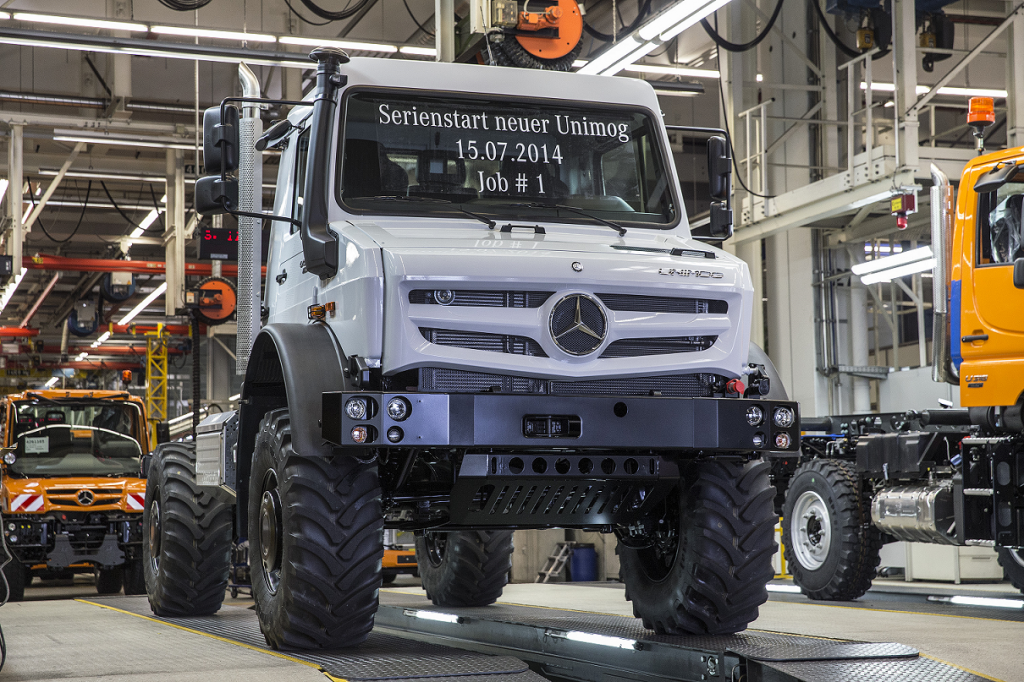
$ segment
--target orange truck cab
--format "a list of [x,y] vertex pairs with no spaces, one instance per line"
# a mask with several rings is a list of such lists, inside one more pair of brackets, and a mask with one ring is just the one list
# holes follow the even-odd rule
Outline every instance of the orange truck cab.
[[0,401],[2,438],[2,518],[4,537],[15,559],[4,568],[12,600],[19,600],[33,575],[66,576],[76,572],[97,571],[97,589],[102,593],[119,592],[123,584],[126,594],[145,594],[142,564],[142,515],[145,504],[146,481],[140,477],[140,459],[148,450],[147,423],[143,402],[123,391],[41,390],[6,396]]

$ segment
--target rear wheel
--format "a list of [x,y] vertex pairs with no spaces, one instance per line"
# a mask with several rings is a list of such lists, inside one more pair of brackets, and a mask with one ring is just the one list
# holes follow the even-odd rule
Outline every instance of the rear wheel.
[[786,560],[795,582],[809,598],[819,600],[854,600],[868,591],[880,560],[881,534],[871,524],[869,494],[862,490],[857,474],[849,463],[837,460],[815,459],[799,465],[790,481],[783,513],[783,542]]
[[998,559],[1012,585],[1023,593],[1024,591],[1024,549],[1019,549],[997,548]]
[[758,616],[758,607],[767,600],[766,584],[773,577],[772,558],[775,549],[773,500],[775,492],[769,481],[769,465],[761,459],[748,462],[706,461],[693,464],[684,474],[678,494],[668,497],[663,514],[654,525],[647,548],[619,545],[621,574],[626,587],[626,598],[633,602],[634,614],[643,620],[644,626],[660,634],[727,634],[742,631]]
[[17,558],[12,558],[3,569],[3,573],[7,583],[7,601],[14,602],[23,600],[25,587],[31,580],[31,576],[27,568]]
[[459,531],[455,532],[427,532],[416,540],[416,555],[422,586],[434,604],[444,606],[467,607],[489,605],[501,596],[510,571],[513,542],[511,531]]
[[147,594],[145,579],[144,565],[140,557],[126,562],[123,568],[124,593],[129,596]]
[[121,591],[123,582],[123,570],[122,565],[107,569],[98,569],[96,583],[97,593],[103,595],[117,594]]
[[168,442],[158,448],[149,467],[143,525],[144,534],[142,563],[146,591],[152,609],[157,615],[175,617],[209,615],[219,610],[227,587],[233,524],[233,502],[221,488],[201,487],[196,484],[194,446]]
[[346,455],[306,457],[293,451],[289,414],[285,408],[266,413],[255,444],[249,494],[249,534],[253,596],[261,628],[268,644],[277,649],[308,649],[348,647],[364,642],[373,626],[381,580],[381,561],[383,557],[383,516],[381,492],[376,465],[366,464]]

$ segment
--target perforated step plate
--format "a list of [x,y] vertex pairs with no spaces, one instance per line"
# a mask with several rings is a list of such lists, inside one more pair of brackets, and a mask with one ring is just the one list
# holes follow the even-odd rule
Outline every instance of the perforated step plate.
[[[728,636],[659,636],[644,628],[638,618],[509,605],[472,608],[435,607],[420,595],[381,591],[381,607],[376,618],[377,625],[428,641],[458,642],[457,646],[498,654],[512,654],[531,663],[544,674],[587,682],[619,680],[692,680],[698,682],[736,680],[741,673],[749,680],[817,682],[896,680],[903,682],[980,682],[984,679],[968,672],[921,656],[916,649],[897,643],[854,642],[751,630]],[[445,613],[453,623],[422,617],[421,612]]]
[[[288,652],[289,656],[314,663],[331,676],[354,682],[398,680],[413,682],[421,680],[432,682],[544,682],[544,678],[528,670],[528,665],[518,658],[478,653],[374,631],[366,642],[357,647],[329,652]],[[189,618],[161,618],[152,613],[147,598],[118,596],[86,599],[80,601],[97,603],[203,633],[225,638],[258,648],[270,651],[260,630],[256,614],[250,609],[225,606],[214,616]]]

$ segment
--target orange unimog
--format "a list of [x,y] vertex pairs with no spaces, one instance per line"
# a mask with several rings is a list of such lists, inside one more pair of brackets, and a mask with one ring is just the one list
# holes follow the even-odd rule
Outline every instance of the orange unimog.
[[3,570],[11,601],[21,600],[33,576],[61,576],[96,571],[99,594],[119,593],[123,585],[126,594],[145,594],[141,544],[146,482],[140,475],[140,460],[149,448],[146,415],[143,401],[123,391],[35,390],[0,398],[2,409],[2,512],[4,537],[14,558]]

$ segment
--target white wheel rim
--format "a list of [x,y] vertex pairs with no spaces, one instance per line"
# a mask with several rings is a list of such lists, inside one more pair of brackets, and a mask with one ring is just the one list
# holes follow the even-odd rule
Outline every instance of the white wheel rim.
[[831,522],[827,505],[820,495],[812,491],[805,491],[798,498],[793,508],[793,513],[789,521],[792,548],[800,565],[808,570],[818,570],[825,562],[829,553],[831,542]]

